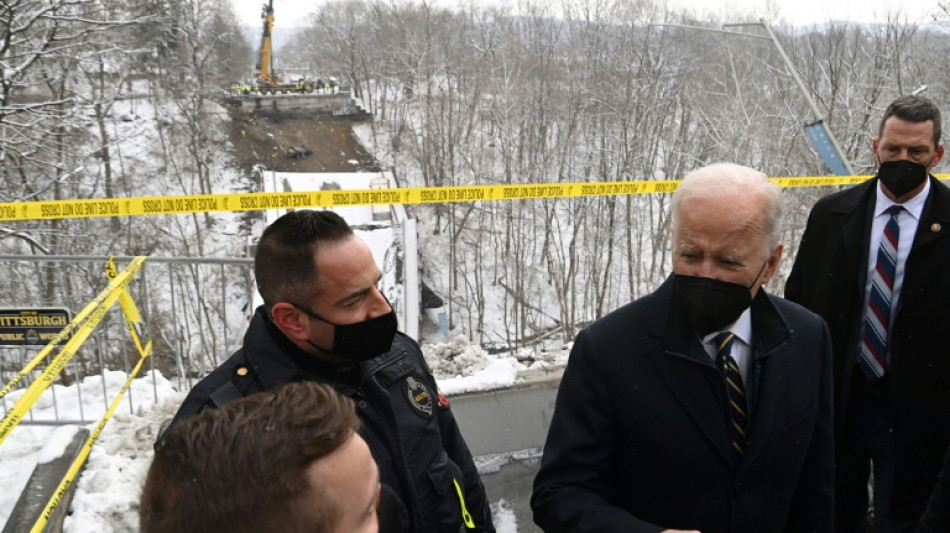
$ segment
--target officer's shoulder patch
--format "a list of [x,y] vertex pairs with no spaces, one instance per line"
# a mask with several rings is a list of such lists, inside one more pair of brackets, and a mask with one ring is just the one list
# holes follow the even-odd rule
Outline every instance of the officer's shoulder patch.
[[404,387],[405,396],[409,404],[417,414],[426,418],[431,418],[433,415],[433,410],[434,402],[433,395],[422,379],[410,374],[404,381]]

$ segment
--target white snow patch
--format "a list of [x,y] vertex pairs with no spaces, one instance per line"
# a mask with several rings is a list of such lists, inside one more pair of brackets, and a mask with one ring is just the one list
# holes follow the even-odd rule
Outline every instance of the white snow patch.
[[37,454],[36,460],[37,464],[44,464],[49,463],[61,457],[65,454],[67,448],[80,428],[73,425],[68,425],[55,428],[43,446]]
[[504,499],[500,499],[498,502],[491,504],[492,517],[497,533],[517,533],[517,521],[514,511],[508,502]]
[[517,375],[517,370],[513,361],[505,359],[492,360],[485,369],[476,372],[469,376],[459,376],[452,378],[439,380],[440,391],[448,395],[477,391],[486,391],[509,387],[515,383]]
[[438,378],[471,375],[486,368],[491,357],[481,346],[472,343],[463,335],[458,335],[449,342],[441,343],[423,344],[422,349],[426,359],[434,375]]
[[505,466],[514,461],[518,461],[532,467],[541,457],[543,450],[542,448],[530,448],[528,449],[497,454],[488,454],[474,457],[473,460],[480,475],[495,473],[499,471]]

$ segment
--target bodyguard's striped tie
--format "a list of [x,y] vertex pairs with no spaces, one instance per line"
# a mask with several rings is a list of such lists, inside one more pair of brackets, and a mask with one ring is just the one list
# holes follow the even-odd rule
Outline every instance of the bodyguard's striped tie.
[[731,350],[735,335],[730,332],[724,332],[716,336],[714,340],[717,347],[717,365],[724,377],[729,401],[729,422],[732,435],[732,444],[739,454],[743,454],[747,440],[746,434],[748,426],[747,404],[744,391],[742,376],[735,360],[731,355]]
[[873,272],[860,352],[859,365],[869,381],[874,381],[882,377],[886,371],[886,353],[893,295],[893,287],[896,268],[899,233],[898,217],[903,208],[899,205],[894,205],[886,211],[890,216],[883,233],[878,251],[876,266]]

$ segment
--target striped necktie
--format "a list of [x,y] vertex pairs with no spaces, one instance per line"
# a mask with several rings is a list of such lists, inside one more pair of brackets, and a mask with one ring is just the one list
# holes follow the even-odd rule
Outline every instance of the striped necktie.
[[869,381],[874,381],[882,377],[886,372],[887,363],[886,358],[891,311],[893,300],[893,288],[896,269],[899,234],[898,216],[904,207],[895,204],[887,210],[889,217],[883,233],[877,255],[877,261],[873,273],[860,350],[859,365]]
[[747,439],[746,434],[748,426],[747,404],[743,384],[742,376],[735,360],[731,355],[731,350],[736,334],[729,332],[719,333],[714,339],[717,347],[717,365],[724,378],[729,402],[729,422],[733,446],[739,454],[743,454]]

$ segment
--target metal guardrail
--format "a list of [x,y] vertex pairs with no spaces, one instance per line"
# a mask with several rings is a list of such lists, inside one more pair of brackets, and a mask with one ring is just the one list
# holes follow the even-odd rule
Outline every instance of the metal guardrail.
[[[232,258],[150,257],[128,287],[142,314],[141,337],[153,340],[155,351],[149,362],[149,370],[157,370],[180,390],[189,390],[194,382],[220,363],[239,345],[253,310],[253,258]],[[118,307],[109,313],[22,424],[88,424],[101,418],[111,400],[109,389],[112,371],[127,373],[139,358]],[[108,283],[104,268],[108,256],[55,256],[0,255],[0,308],[56,307],[79,311]],[[6,383],[44,346],[0,346],[0,383]],[[6,415],[21,390],[29,386],[42,368],[0,401],[0,415]],[[130,392],[127,401],[131,413],[137,404],[157,402],[156,374],[152,373],[152,398],[134,398]],[[102,396],[102,409],[87,409],[89,395]],[[113,256],[120,267],[134,256]]]

